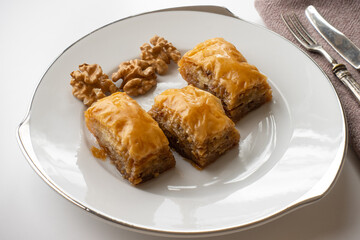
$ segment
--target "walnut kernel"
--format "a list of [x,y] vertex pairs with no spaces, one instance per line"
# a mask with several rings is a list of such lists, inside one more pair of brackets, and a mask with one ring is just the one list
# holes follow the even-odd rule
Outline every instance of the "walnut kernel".
[[[154,68],[146,61],[138,59],[122,62],[118,67],[118,71],[112,74],[112,80],[115,82],[122,78],[123,81],[119,88],[124,90],[128,95],[135,96],[139,95],[144,94],[148,91],[154,86],[156,85],[156,80],[157,76],[156,76]],[[138,88],[137,90],[134,88]]]
[[123,89],[128,95],[132,96],[136,96],[145,94],[147,92],[152,88],[157,85],[157,81],[154,79],[150,79],[134,78],[126,83]]
[[154,68],[156,72],[161,75],[165,74],[168,68],[167,64],[170,64],[170,59],[177,63],[181,56],[180,52],[170,43],[162,37],[156,35],[150,39],[150,43],[154,46],[152,47],[147,43],[143,44],[140,48],[141,52],[141,59],[146,61],[150,63]]
[[72,92],[75,97],[82,101],[87,106],[91,106],[91,104],[100,99],[106,96],[109,92],[110,94],[115,92],[118,90],[115,84],[109,79],[107,75],[103,73],[102,68],[98,64],[94,64],[90,65],[85,63],[79,66],[79,70],[74,71],[70,74],[72,78],[71,79],[70,83],[73,87]]
[[155,46],[159,46],[164,49],[168,57],[176,63],[180,60],[181,56],[181,53],[174,47],[172,43],[169,42],[162,37],[156,35],[150,39],[150,43]]

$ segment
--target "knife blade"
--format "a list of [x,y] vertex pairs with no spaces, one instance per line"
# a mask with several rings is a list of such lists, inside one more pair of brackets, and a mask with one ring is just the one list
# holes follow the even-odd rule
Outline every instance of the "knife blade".
[[360,70],[360,49],[349,39],[341,32],[327,22],[317,11],[314,6],[311,5],[306,8],[305,13],[309,21],[320,34],[338,53],[356,69]]

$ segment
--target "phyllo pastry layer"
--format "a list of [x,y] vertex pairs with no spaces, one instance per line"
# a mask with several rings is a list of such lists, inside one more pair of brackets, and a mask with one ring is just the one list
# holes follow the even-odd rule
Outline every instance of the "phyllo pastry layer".
[[272,100],[272,91],[267,81],[267,77],[258,71],[256,67],[248,63],[242,54],[238,51],[234,45],[226,41],[222,38],[213,38],[199,44],[185,54],[178,63],[180,73],[185,80],[190,84],[204,90],[208,91],[221,99],[226,114],[234,121],[238,120],[250,111],[260,106],[266,102]]
[[85,115],[86,124],[91,133],[95,136],[99,144],[105,151],[125,179],[135,185],[155,177],[166,170],[175,166],[175,160],[170,150],[168,140],[154,119],[144,110],[140,107],[138,103],[123,92],[118,92],[99,100],[86,110]]
[[166,90],[155,98],[154,104],[149,112],[152,117],[158,122],[160,127],[168,138],[171,146],[177,150],[183,156],[191,160],[201,168],[206,166],[215,160],[229,149],[238,144],[240,135],[236,129],[234,123],[225,114],[220,100],[213,95],[190,85],[182,89],[170,89]]

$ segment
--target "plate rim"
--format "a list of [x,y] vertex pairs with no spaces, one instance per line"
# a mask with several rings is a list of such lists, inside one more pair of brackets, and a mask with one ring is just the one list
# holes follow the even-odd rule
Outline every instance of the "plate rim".
[[[323,69],[311,58],[309,54],[294,43],[281,35],[259,24],[247,21],[237,16],[225,7],[210,5],[197,5],[193,6],[187,6],[162,9],[136,14],[113,21],[98,28],[88,33],[75,41],[66,48],[51,62],[42,75],[31,96],[31,100],[24,118],[17,127],[16,132],[16,138],[21,151],[28,163],[42,180],[52,189],[70,202],[84,210],[92,216],[97,216],[98,218],[122,228],[145,234],[149,234],[157,236],[186,237],[198,237],[217,236],[236,232],[256,227],[276,219],[291,212],[321,199],[329,193],[335,184],[343,168],[345,158],[349,143],[348,138],[348,125],[343,106],[335,89],[329,78]],[[37,159],[36,154],[32,154],[33,148],[30,135],[29,122],[34,99],[39,87],[43,81],[46,74],[62,55],[70,49],[74,45],[88,36],[108,26],[124,20],[150,14],[169,11],[190,12],[200,12],[231,17],[262,29],[276,35],[289,43],[294,47],[301,51],[306,57],[312,61],[325,77],[328,81],[332,90],[335,94],[337,102],[340,108],[344,131],[344,140],[340,146],[341,152],[335,162],[340,161],[335,176],[325,190],[311,197],[295,201],[295,203],[265,217],[239,226],[228,227],[220,229],[192,231],[189,232],[185,231],[161,230],[131,224],[121,221],[101,212],[90,208],[70,196],[49,177],[43,170]],[[213,11],[208,11],[201,8],[211,7]],[[226,13],[220,13],[215,10],[226,10]]]

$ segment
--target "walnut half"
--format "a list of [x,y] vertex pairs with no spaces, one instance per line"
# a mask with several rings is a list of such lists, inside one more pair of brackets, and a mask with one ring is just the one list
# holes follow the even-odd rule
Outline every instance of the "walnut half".
[[157,76],[156,76],[154,68],[147,62],[143,60],[137,59],[127,61],[120,64],[118,68],[118,71],[112,74],[112,80],[115,82],[122,78],[123,81],[119,88],[124,90],[127,94],[131,96],[135,96],[144,94],[149,91],[152,87],[156,86],[156,80]]
[[150,39],[150,43],[154,46],[152,48],[151,44],[145,43],[140,47],[141,53],[141,59],[146,61],[152,65],[157,73],[161,75],[165,74],[168,69],[168,64],[170,64],[170,59],[177,63],[181,57],[180,52],[170,43],[162,37],[156,35]]
[[74,71],[70,74],[72,78],[71,79],[70,83],[73,87],[72,92],[75,97],[82,101],[87,106],[91,106],[93,103],[109,94],[116,92],[118,90],[115,84],[109,79],[107,75],[103,73],[102,68],[98,64],[94,64],[90,65],[85,63],[79,66],[79,70]]
[[150,43],[156,47],[156,46],[160,47],[164,50],[168,57],[176,63],[180,60],[181,56],[180,52],[174,47],[172,43],[169,42],[162,37],[156,35],[150,39]]
[[138,78],[134,78],[127,82],[123,89],[128,95],[132,96],[136,96],[145,94],[147,92],[152,88],[157,85],[157,81],[154,79],[148,79]]

